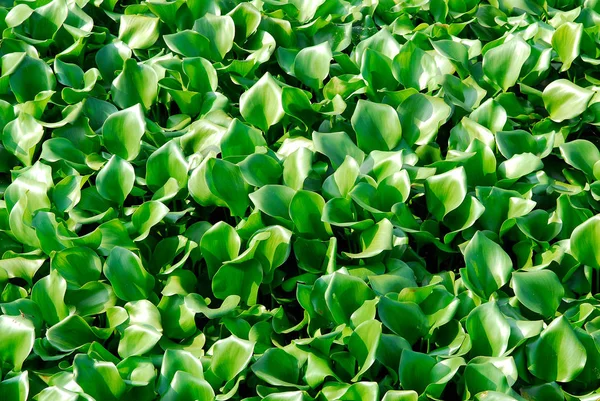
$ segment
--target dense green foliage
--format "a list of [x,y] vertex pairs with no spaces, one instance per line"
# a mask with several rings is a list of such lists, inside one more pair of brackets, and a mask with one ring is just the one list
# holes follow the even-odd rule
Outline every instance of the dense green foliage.
[[149,0],[138,3],[109,0],[0,0],[0,198],[0,397],[1,401],[232,400],[267,401],[600,400],[600,141],[600,1],[543,0],[253,0]]

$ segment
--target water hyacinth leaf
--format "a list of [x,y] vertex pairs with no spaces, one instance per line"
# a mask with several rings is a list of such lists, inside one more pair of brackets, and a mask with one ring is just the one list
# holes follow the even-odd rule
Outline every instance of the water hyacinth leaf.
[[594,176],[594,166],[600,159],[600,152],[594,144],[586,140],[577,139],[577,140],[570,141],[562,144],[559,148],[562,156],[567,163],[579,170],[583,171],[586,175],[590,177]]
[[47,337],[50,344],[58,350],[66,352],[72,351],[91,342],[98,340],[96,334],[84,319],[77,315],[71,315],[51,327],[48,331]]
[[154,327],[147,325],[142,325],[135,324],[127,326],[123,333],[123,337],[119,340],[118,353],[122,358],[138,355],[142,355],[148,352],[157,344],[161,337],[161,333]]
[[200,360],[194,357],[190,352],[173,349],[169,349],[164,352],[158,381],[157,390],[159,394],[164,394],[167,390],[171,381],[173,380],[175,374],[179,371],[189,373],[201,379],[204,378],[203,368]]
[[580,47],[583,31],[583,24],[572,22],[566,22],[556,29],[556,30],[552,36],[552,46],[557,53],[559,58],[562,63],[561,71],[565,71],[569,69],[572,63],[580,54]]
[[238,256],[241,245],[241,239],[233,227],[224,222],[219,222],[207,230],[202,237],[199,246],[208,268],[209,276],[212,277],[223,263],[234,259]]
[[378,314],[383,324],[393,332],[407,340],[411,345],[417,342],[419,338],[425,335],[429,329],[429,324],[425,315],[418,305],[412,302],[399,302],[382,296],[378,304]]
[[105,164],[98,174],[96,181],[98,193],[104,198],[121,205],[133,189],[135,178],[135,173],[132,165],[126,160],[117,155],[113,155],[109,161]]
[[544,90],[542,96],[544,105],[552,120],[558,122],[577,117],[585,111],[594,94],[591,90],[581,87],[565,79],[560,79],[550,83]]
[[97,52],[95,58],[96,64],[104,80],[111,81],[117,76],[116,72],[122,70],[125,61],[131,57],[132,51],[126,44],[120,41],[116,41],[106,45]]
[[483,70],[486,77],[504,91],[516,84],[522,68],[529,56],[531,52],[530,46],[524,40],[517,36],[501,45],[488,50],[483,57]]
[[384,401],[418,401],[418,393],[412,390],[390,390],[385,393],[382,399]]
[[238,338],[232,335],[215,343],[212,348],[212,355],[210,367],[212,373],[222,380],[227,382],[236,377],[247,366],[251,359],[255,343]]
[[155,280],[144,268],[139,257],[129,250],[116,245],[112,250],[108,256],[104,265],[103,270],[104,274],[110,282],[118,298],[127,301],[133,301],[141,299],[146,299],[154,285]]
[[187,400],[210,401],[214,399],[214,390],[207,381],[198,378],[186,372],[178,371],[175,374],[168,390],[161,399],[170,401],[181,400]]
[[253,155],[257,146],[266,146],[266,142],[261,131],[242,123],[239,119],[234,119],[231,123],[227,131],[224,135],[221,142],[221,151],[224,158],[238,156],[242,156]]
[[194,30],[186,29],[188,30],[183,30],[176,33],[164,35],[163,38],[169,49],[176,53],[181,54],[186,57],[211,57],[210,46],[209,39]]
[[35,330],[34,326],[29,319],[19,316],[14,316],[2,315],[0,318],[0,349],[0,359],[4,363],[9,365],[16,371],[20,371],[24,362],[30,353],[33,347],[35,336]]
[[299,372],[298,361],[294,356],[279,348],[271,348],[264,353],[251,367],[253,373],[262,380],[272,385],[279,386],[294,387],[298,381],[299,377]]
[[[17,60],[16,65],[12,66],[11,72],[9,80],[10,84],[10,88],[19,103],[24,103],[35,99],[40,92],[54,90],[56,86],[56,79],[50,67],[42,60],[38,58],[34,58],[22,52]],[[33,79],[30,77],[36,77]]]
[[146,172],[146,183],[148,187],[156,191],[168,182],[172,178],[176,180],[178,188],[185,188],[187,183],[188,174],[188,164],[182,151],[175,141],[171,140],[157,150],[147,159]]
[[98,361],[86,354],[79,354],[75,356],[73,366],[73,377],[76,383],[88,394],[96,399],[117,400],[123,395],[127,388],[125,383],[120,376],[116,367],[111,361]]
[[430,383],[430,373],[436,363],[434,358],[422,353],[414,352],[410,350],[407,350],[402,353],[399,370],[400,381],[403,388],[413,390],[420,394],[424,393],[426,388]]
[[550,317],[556,312],[564,295],[564,288],[555,273],[549,270],[539,270],[528,272],[513,272],[513,288],[518,300],[529,309],[540,314],[544,317]]
[[294,196],[296,191],[288,187],[280,185],[266,185],[250,194],[250,198],[257,209],[270,216],[288,220],[290,220],[290,215],[289,211],[291,202]]
[[259,26],[261,17],[260,13],[256,7],[250,3],[240,3],[227,14],[233,19],[235,26],[235,35],[236,43],[240,43],[256,32]]
[[182,63],[182,68],[189,80],[188,88],[201,93],[211,92],[216,90],[218,83],[217,73],[212,64],[207,60],[201,57],[197,57],[193,58],[185,58]]
[[600,216],[593,216],[575,228],[572,233],[570,241],[572,254],[580,263],[591,266],[596,269],[600,269],[600,257],[595,250],[599,240],[600,240]]
[[140,103],[145,111],[150,108],[157,96],[158,90],[158,78],[155,71],[150,67],[146,65],[137,63],[135,60],[130,58],[124,62],[123,71],[113,80],[111,88],[115,104],[122,109],[127,109]]
[[240,112],[246,121],[264,131],[266,131],[273,125],[280,121],[284,115],[281,98],[282,94],[281,88],[275,80],[269,73],[265,73],[254,85],[240,96]]
[[397,146],[402,136],[402,128],[396,111],[390,106],[383,104],[379,104],[364,100],[359,100],[351,119],[352,125],[357,137],[357,144],[360,149],[368,153],[373,150],[391,150]]
[[339,132],[323,133],[314,131],[312,135],[313,140],[316,151],[317,151],[327,156],[331,161],[333,167],[337,169],[345,161],[348,156],[352,157],[359,165],[364,160],[365,156],[364,152],[357,147],[347,133],[343,132]]
[[102,138],[107,149],[126,160],[134,160],[140,151],[140,142],[146,128],[146,123],[144,120],[144,113],[140,104],[138,104],[117,112],[109,116],[102,127]]
[[153,45],[159,37],[159,19],[141,15],[123,15],[120,17],[119,28],[119,39],[126,43],[130,49],[144,49]]
[[44,134],[44,129],[30,114],[21,113],[16,119],[8,123],[4,128],[2,135],[2,143],[5,149],[14,155],[20,162],[26,166],[31,166],[33,157],[36,148]]
[[503,315],[495,302],[492,301],[481,305],[471,311],[466,321],[466,328],[471,338],[473,355],[480,356],[500,356],[507,350],[510,334],[510,325]]
[[394,75],[398,81],[407,88],[413,88],[420,91],[427,88],[429,81],[440,73],[433,57],[415,44],[412,40],[403,45],[400,51],[393,61],[393,69]]
[[7,379],[3,380],[0,384],[0,394],[8,399],[19,401],[26,401],[29,394],[29,376],[27,371],[26,371]]
[[382,219],[380,222],[362,232],[360,236],[360,248],[361,252],[357,253],[343,253],[348,257],[357,259],[360,258],[367,258],[376,256],[387,250],[392,249],[393,235],[393,224],[387,219]]
[[215,61],[221,61],[233,46],[235,34],[235,25],[233,19],[228,15],[221,16],[213,15],[208,13],[194,22],[193,29],[208,40],[211,58]]
[[32,289],[31,298],[39,307],[45,321],[50,325],[55,324],[67,317],[69,313],[68,308],[64,301],[67,285],[66,280],[59,275],[55,270],[51,274],[39,280]]
[[586,363],[587,355],[585,348],[578,338],[568,321],[563,315],[554,320],[548,326],[540,335],[538,339],[527,345],[527,356],[528,370],[535,376],[543,380],[550,381],[567,382],[573,380],[583,369]]
[[450,115],[452,109],[441,99],[432,97],[418,93],[410,96],[402,102],[398,109],[402,127],[403,138],[410,144],[424,145],[431,142],[435,137],[439,128],[447,119]]
[[322,197],[318,194],[313,192],[300,190],[296,192],[290,203],[289,215],[294,224],[296,229],[299,233],[324,239],[329,238],[332,234],[330,225],[321,221],[321,217],[325,203]]
[[483,298],[487,298],[497,290],[509,281],[512,270],[512,262],[508,254],[495,242],[491,240],[482,232],[478,231],[466,247],[464,252],[466,267],[462,272],[468,281],[470,289]]
[[322,87],[323,81],[329,74],[329,65],[333,56],[331,50],[329,42],[326,41],[318,45],[304,48],[296,55],[293,65],[293,74],[306,85],[315,89]]
[[[345,274],[335,272],[333,275],[325,292],[325,302],[332,316],[336,322],[340,324],[349,321],[352,314],[366,301],[374,298],[374,293],[361,279]],[[355,294],[351,297],[348,295]]]
[[241,171],[240,167],[230,162],[221,159],[207,158],[193,171],[188,181],[188,188],[194,200],[202,206],[208,206],[212,205],[221,206],[227,206],[230,210],[231,214],[235,216],[242,216],[250,204],[247,194],[248,188]]
[[460,206],[466,196],[467,189],[466,186],[467,182],[465,169],[462,166],[442,174],[432,176],[427,178],[425,182],[425,194],[427,201],[428,208],[440,221],[449,213]]
[[360,368],[353,380],[356,381],[370,368],[375,361],[376,357],[376,352],[379,344],[379,340],[381,335],[382,323],[376,320],[369,320],[360,324],[355,330],[350,339],[349,346],[350,352],[354,354],[357,359]]
[[224,264],[214,275],[212,283],[212,290],[216,297],[223,300],[232,295],[237,295],[245,303],[249,305],[256,305],[259,287],[263,279],[263,270],[260,263],[255,260],[248,260],[248,261],[228,263]]

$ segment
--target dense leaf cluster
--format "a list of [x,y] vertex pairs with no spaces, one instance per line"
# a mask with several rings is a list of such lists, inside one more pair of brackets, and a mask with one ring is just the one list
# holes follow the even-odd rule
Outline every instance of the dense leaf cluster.
[[149,0],[141,2],[108,0],[0,0],[0,352],[0,399],[4,401],[231,400],[265,401],[600,400],[600,157],[596,127],[600,122],[600,1],[465,0]]

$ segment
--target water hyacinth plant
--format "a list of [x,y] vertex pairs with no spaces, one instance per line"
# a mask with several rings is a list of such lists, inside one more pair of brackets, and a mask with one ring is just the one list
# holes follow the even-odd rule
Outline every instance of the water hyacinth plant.
[[452,400],[501,401],[591,401],[600,399],[600,90],[600,1],[518,0],[503,1],[409,0],[27,0],[0,0],[0,393],[1,401],[229,401],[401,401]]

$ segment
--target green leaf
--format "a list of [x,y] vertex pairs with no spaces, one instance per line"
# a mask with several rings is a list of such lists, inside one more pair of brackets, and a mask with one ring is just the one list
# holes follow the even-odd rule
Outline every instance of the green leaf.
[[402,136],[402,128],[396,111],[388,105],[376,103],[360,99],[351,118],[352,125],[357,137],[357,144],[360,149],[368,153],[374,150],[390,150],[395,148],[399,143]]
[[124,331],[118,347],[118,353],[123,359],[131,356],[142,355],[150,351],[157,344],[161,337],[161,333],[155,328],[148,325],[135,324],[127,326]]
[[182,68],[189,80],[188,87],[190,89],[200,93],[213,92],[217,89],[218,81],[217,73],[212,64],[207,60],[201,57],[196,57],[194,58],[185,58],[182,63]]
[[466,196],[467,189],[466,185],[467,181],[466,173],[464,167],[460,167],[444,173],[428,177],[425,182],[425,194],[427,201],[427,207],[434,215],[438,220],[442,220],[446,215],[460,206]]
[[413,88],[420,91],[428,87],[429,81],[440,74],[434,58],[429,54],[416,45],[412,40],[403,45],[400,51],[393,60],[393,69],[394,75],[398,81],[407,88]]
[[600,240],[600,216],[593,216],[575,228],[571,234],[570,243],[571,254],[581,263],[592,267],[596,269],[600,269],[600,256],[595,250]]
[[552,120],[558,122],[577,117],[585,111],[594,94],[591,90],[576,85],[565,79],[559,79],[551,82],[544,90],[542,96],[544,105]]
[[305,47],[299,51],[294,60],[293,67],[293,74],[306,85],[314,89],[320,89],[323,85],[323,81],[329,74],[329,68],[331,60],[333,56],[329,42],[326,41],[315,46]]
[[297,360],[294,356],[279,348],[269,348],[251,367],[252,371],[257,377],[271,385],[288,387],[295,386],[299,378],[299,369]]
[[270,216],[286,220],[291,220],[289,212],[291,202],[296,192],[292,189],[288,187],[280,185],[266,185],[250,194],[250,199],[260,211]]
[[30,353],[33,347],[35,336],[35,329],[30,320],[20,316],[14,316],[2,315],[0,318],[0,360],[12,367],[16,371],[20,371],[23,363]]
[[566,22],[556,29],[556,30],[552,36],[551,43],[553,48],[557,53],[559,58],[562,63],[561,72],[568,70],[571,66],[572,62],[580,55],[580,47],[583,31],[583,24],[572,22]]
[[223,381],[227,382],[236,377],[239,373],[243,371],[249,363],[252,356],[255,344],[252,342],[244,340],[232,335],[215,343],[212,348],[212,356],[210,366],[210,371]]
[[123,15],[120,17],[119,32],[119,39],[126,43],[130,49],[145,49],[153,45],[159,39],[159,19],[141,15]]
[[315,237],[323,239],[329,238],[332,234],[330,225],[321,221],[321,217],[325,203],[322,197],[318,194],[313,192],[300,190],[296,192],[290,203],[289,214],[293,222],[298,233],[303,234],[309,237]]
[[32,287],[31,298],[39,307],[44,319],[49,325],[53,325],[66,318],[69,314],[68,308],[64,301],[67,285],[66,280],[59,275],[55,270],[47,276],[41,279]]
[[376,360],[376,354],[382,330],[382,323],[376,320],[367,320],[356,327],[356,328],[350,338],[348,346],[349,350],[354,355],[358,362],[359,366],[359,370],[353,379],[353,381],[358,381],[368,370]]
[[221,61],[233,46],[235,33],[235,25],[233,19],[227,15],[221,16],[213,15],[208,13],[194,22],[193,30],[197,32],[207,39],[209,44],[211,59],[215,61]]
[[139,257],[132,252],[119,246],[115,246],[111,251],[106,260],[103,270],[104,274],[111,284],[118,298],[127,301],[133,301],[141,299],[146,299],[154,286],[155,279],[145,270]]
[[482,232],[478,231],[466,247],[464,252],[466,268],[461,270],[461,274],[466,278],[465,284],[474,292],[483,298],[489,298],[492,294],[509,281],[512,271],[512,262],[508,254],[503,250],[501,246],[491,240]]
[[565,316],[561,316],[551,322],[540,335],[538,339],[527,345],[527,369],[535,376],[546,381],[551,381],[568,382],[574,379],[583,369],[586,363],[587,355],[585,348],[578,338]]
[[[18,56],[19,58],[15,64],[9,78],[10,88],[19,103],[23,103],[29,101],[34,100],[39,93],[46,91],[54,90],[56,83],[56,79],[50,67],[41,59],[30,57],[30,55],[14,53],[13,56]],[[6,58],[3,58],[3,70],[7,69]]]
[[26,401],[30,391],[28,372],[26,371],[19,374],[4,380],[0,383],[0,394],[7,399],[18,401]]
[[586,140],[578,139],[564,143],[559,146],[560,152],[565,162],[579,170],[583,171],[588,177],[594,177],[594,166],[600,159],[600,152],[594,144]]
[[132,165],[126,160],[117,155],[113,155],[109,161],[104,166],[97,175],[96,182],[98,193],[104,198],[117,204],[122,205],[127,197],[131,192],[133,188],[135,179],[135,173]]
[[426,335],[429,329],[429,324],[427,318],[419,306],[412,302],[400,302],[383,296],[379,301],[377,310],[379,317],[384,325],[392,331],[407,340],[411,345],[415,343],[422,337]]
[[31,166],[35,151],[44,134],[44,129],[30,114],[21,113],[16,119],[8,123],[4,128],[2,135],[2,143],[7,150],[26,166]]
[[466,329],[471,339],[472,345],[471,353],[476,356],[502,356],[507,349],[511,332],[510,326],[507,320],[501,312],[496,302],[492,301],[483,304],[473,309],[467,318],[466,323]]
[[349,322],[352,315],[355,311],[367,301],[374,298],[374,293],[366,284],[362,279],[345,274],[334,272],[325,292],[325,302],[336,323],[340,324]]
[[263,279],[263,270],[259,262],[253,259],[246,261],[225,263],[215,274],[212,281],[212,288],[214,295],[218,298],[223,300],[232,295],[238,295],[242,301],[248,305],[252,305],[256,304],[259,287]]
[[352,253],[344,252],[344,255],[353,259],[374,257],[385,251],[392,249],[393,235],[393,224],[387,219],[382,219],[379,223],[367,229],[360,234],[360,253]]
[[89,282],[95,281],[99,279],[102,272],[102,262],[98,255],[92,249],[85,247],[72,247],[63,250],[53,255],[51,262],[51,268],[56,270],[67,282],[68,285],[80,287]]
[[524,306],[533,311],[540,314],[545,318],[550,317],[556,313],[564,295],[564,288],[555,273],[549,270],[538,270],[527,272],[513,272],[512,279],[512,286],[518,299]]
[[140,142],[146,129],[146,123],[144,120],[144,113],[141,106],[138,104],[112,114],[107,118],[102,127],[102,137],[104,142],[104,146],[112,153],[126,160],[132,160],[136,158],[140,151],[141,144]]
[[149,201],[143,203],[132,215],[131,219],[133,226],[139,234],[133,241],[140,241],[144,239],[149,235],[151,228],[162,221],[169,211],[169,208],[159,201]]
[[162,187],[171,179],[175,179],[179,189],[186,188],[188,176],[188,164],[181,149],[175,141],[171,140],[159,148],[148,157],[146,167],[146,183],[150,189],[156,192]]
[[174,375],[168,390],[161,399],[167,401],[174,401],[178,400],[187,401],[210,401],[214,399],[214,391],[208,382],[198,378],[186,372],[178,371]]
[[233,216],[243,216],[249,205],[249,200],[247,195],[248,187],[244,180],[240,167],[230,162],[220,159],[210,158],[206,158],[199,167],[194,170],[191,175],[188,182],[188,189],[194,200],[202,206],[227,206]]
[[444,124],[451,114],[451,108],[441,99],[418,93],[410,96],[403,101],[398,108],[398,112],[402,127],[403,138],[411,145],[415,144],[422,145],[429,143],[434,140],[441,125]]
[[94,360],[93,358],[85,354],[77,354],[74,359],[73,366],[73,379],[82,389],[85,393],[96,399],[110,400],[111,401],[118,400],[125,392],[127,388],[126,384],[121,378],[115,365],[111,362]]
[[522,68],[530,55],[531,51],[530,46],[522,39],[515,35],[513,39],[506,41],[502,44],[489,50],[484,54],[483,61],[483,71],[487,78],[499,87],[505,92],[516,83],[519,78]]
[[146,65],[137,63],[134,59],[127,59],[124,64],[122,72],[113,80],[111,88],[113,100],[118,107],[125,109],[132,107],[139,104],[146,110],[150,109],[157,96],[158,90],[158,78],[155,71],[150,67]]
[[61,351],[68,352],[78,349],[78,348],[97,340],[98,338],[93,330],[83,318],[77,315],[71,315],[48,329],[47,338],[50,344],[57,349]]
[[271,126],[279,122],[284,117],[284,111],[282,107],[282,92],[281,88],[272,76],[267,72],[249,89],[240,96],[240,112],[246,121],[266,132]]

